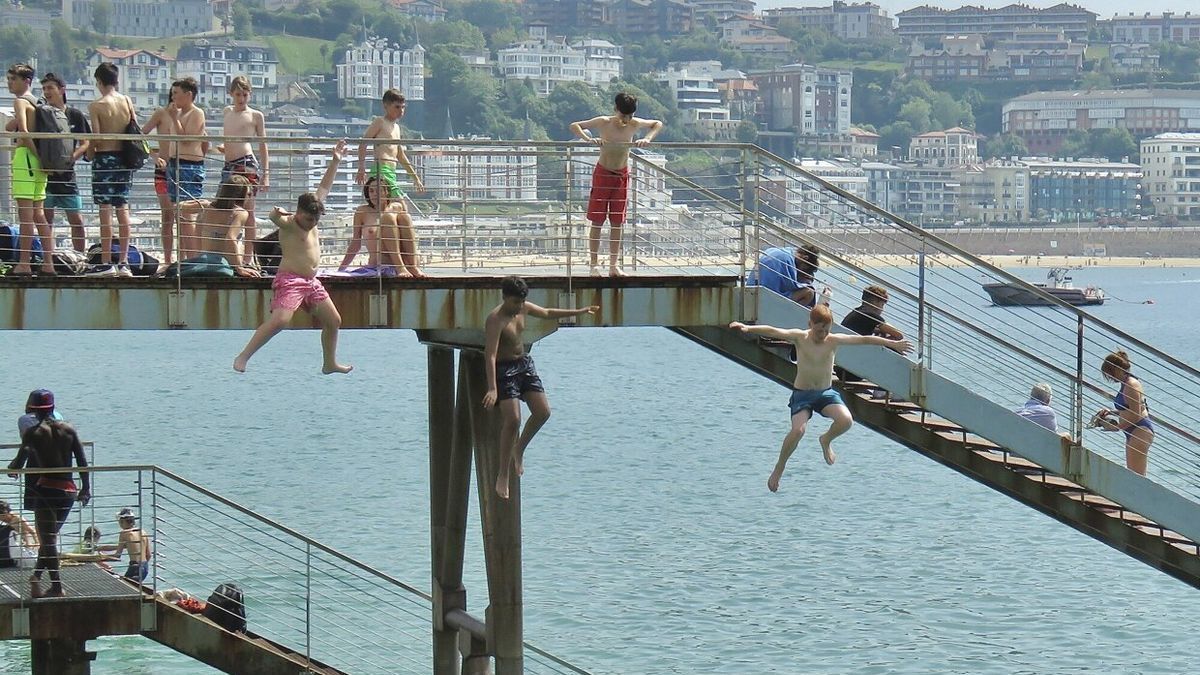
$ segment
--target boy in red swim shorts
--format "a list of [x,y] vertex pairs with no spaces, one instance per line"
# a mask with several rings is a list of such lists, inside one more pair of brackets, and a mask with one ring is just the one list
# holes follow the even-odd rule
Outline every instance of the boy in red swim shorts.
[[[572,123],[569,128],[577,137],[600,146],[600,156],[594,171],[587,217],[591,224],[589,235],[590,271],[593,276],[599,275],[598,256],[602,226],[606,218],[610,224],[610,261],[609,272],[611,276],[625,276],[618,264],[629,182],[629,154],[631,146],[646,147],[662,129],[662,121],[634,117],[637,107],[637,97],[623,92],[615,96],[614,115],[600,116],[587,120]],[[647,129],[645,136],[635,139],[640,129]],[[589,130],[595,130],[595,136]]]
[[342,318],[317,276],[320,259],[320,247],[316,224],[325,211],[323,201],[330,191],[347,142],[342,139],[332,150],[330,163],[315,193],[305,193],[299,196],[295,213],[287,213],[277,207],[270,213],[270,219],[278,227],[282,255],[273,285],[272,314],[256,331],[242,352],[236,358],[232,367],[242,373],[252,355],[289,324],[295,311],[304,306],[317,320],[322,327],[323,373],[349,373],[353,366],[338,363],[336,356],[337,340]]

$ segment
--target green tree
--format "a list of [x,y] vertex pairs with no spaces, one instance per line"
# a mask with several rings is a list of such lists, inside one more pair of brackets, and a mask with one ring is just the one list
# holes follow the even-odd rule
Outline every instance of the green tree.
[[898,116],[898,121],[906,122],[915,133],[923,133],[928,131],[933,127],[931,118],[932,110],[930,103],[925,100],[915,99],[902,104]]
[[422,42],[426,44],[449,47],[477,50],[483,49],[486,45],[485,37],[478,27],[466,21],[445,21],[432,23],[423,23],[419,26]]
[[574,138],[569,129],[570,123],[606,113],[612,107],[605,105],[589,86],[582,82],[565,82],[556,86],[547,99],[547,118],[540,121],[551,138],[557,140],[568,140]]
[[748,143],[752,144],[757,142],[758,136],[758,128],[756,124],[749,120],[744,120],[740,122],[735,131],[735,138],[738,143]]
[[34,57],[41,52],[42,42],[38,35],[24,26],[6,26],[0,29],[0,58],[5,64],[22,63],[31,63]]
[[899,121],[882,127],[879,131],[880,137],[879,148],[886,153],[894,148],[898,150],[901,155],[907,154],[910,141],[912,137],[916,132],[911,124],[906,121]]
[[1090,154],[1090,137],[1087,131],[1078,129],[1070,132],[1060,147],[1058,154],[1061,157],[1071,157],[1076,158],[1086,156]]
[[964,101],[956,99],[947,92],[936,92],[930,103],[930,114],[931,122],[935,128],[944,129],[957,126],[971,128],[975,127],[975,119],[970,105]]
[[1092,156],[1105,157],[1112,161],[1138,161],[1139,150],[1138,145],[1128,130],[1123,128],[1109,128],[1105,129],[1093,129],[1088,131],[1089,152]]
[[238,3],[234,5],[232,13],[233,32],[235,39],[242,40],[247,40],[253,37],[253,23],[252,16],[248,8],[242,4]]
[[988,140],[984,145],[982,154],[986,158],[1002,158],[1027,156],[1029,152],[1027,144],[1021,137],[1011,134],[1003,134]]
[[110,0],[97,0],[93,3],[92,10],[92,24],[94,29],[101,34],[107,36],[109,32],[113,8]]
[[1105,72],[1094,71],[1085,73],[1081,81],[1081,87],[1087,90],[1104,89],[1111,88],[1113,84],[1112,76]]

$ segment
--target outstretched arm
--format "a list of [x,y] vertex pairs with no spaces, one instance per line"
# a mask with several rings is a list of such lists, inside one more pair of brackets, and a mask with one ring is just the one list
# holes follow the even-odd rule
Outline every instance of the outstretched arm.
[[892,340],[884,337],[876,336],[849,335],[843,334],[831,334],[830,338],[834,339],[838,345],[874,345],[887,347],[903,354],[910,353],[913,349],[911,343],[907,340],[902,339],[898,340]]
[[599,307],[595,305],[572,309],[548,308],[544,308],[533,303],[526,301],[525,307],[528,314],[537,318],[548,319],[553,319],[572,316],[578,316],[584,314],[595,314]]
[[332,188],[338,167],[342,159],[347,143],[344,139],[337,142],[331,152],[331,160],[316,191],[316,197],[322,201],[327,197]]
[[498,347],[501,330],[501,320],[496,316],[489,316],[486,323],[485,338],[484,361],[487,389],[483,401],[484,408],[490,408],[495,405],[498,396],[497,388],[496,362],[498,351]]
[[739,322],[731,322],[728,327],[746,333],[784,340],[791,340],[803,337],[804,331],[800,329],[782,329],[767,325],[749,325]]

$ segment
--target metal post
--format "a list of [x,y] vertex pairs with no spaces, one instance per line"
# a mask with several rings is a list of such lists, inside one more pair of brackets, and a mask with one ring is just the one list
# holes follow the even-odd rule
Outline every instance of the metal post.
[[[445,613],[459,604],[448,597],[447,585],[451,594],[458,591],[461,584],[461,572],[458,579],[445,579],[445,570],[454,571],[455,553],[447,550],[454,546],[447,537],[448,495],[451,481],[450,474],[457,413],[455,401],[453,349],[437,346],[429,346],[427,352],[427,376],[429,425],[431,552],[431,573],[434,598],[432,623],[433,673],[437,675],[458,675],[458,632],[444,624]],[[462,560],[462,548],[458,546],[457,567],[461,570]]]
[[748,206],[751,197],[748,193],[750,160],[751,154],[748,148],[743,148],[742,155],[741,200],[742,217],[739,232],[739,277],[742,302],[744,307],[746,296],[746,279],[747,257],[746,243],[747,228],[751,221]]
[[1073,397],[1072,406],[1072,437],[1076,445],[1082,445],[1083,425],[1083,374],[1084,352],[1084,318],[1080,312],[1077,316],[1077,343],[1076,370],[1072,388]]
[[573,241],[573,225],[572,218],[574,182],[573,177],[573,148],[568,145],[566,160],[566,195],[565,204],[566,252],[567,268],[566,273],[569,280],[572,275]]
[[486,387],[482,352],[464,352],[461,367],[467,371],[468,395],[471,407],[476,466],[476,481],[481,507],[481,519],[490,603],[486,613],[487,644],[495,660],[496,675],[523,675],[523,608],[521,571],[520,480],[516,475],[511,476],[509,500],[500,499],[495,490],[495,481],[499,470],[500,434],[500,416],[495,408],[485,410],[480,406]]
[[311,605],[312,591],[311,587],[312,573],[312,548],[310,542],[306,542],[306,557],[305,561],[306,565],[305,576],[305,649],[306,667],[311,665],[311,647],[312,627],[311,622],[312,610]]
[[[753,258],[749,263],[751,267],[756,266],[759,253],[762,249],[761,234],[761,215],[759,211],[760,177],[761,171],[759,164],[757,151],[750,153],[751,161],[749,165],[752,181],[750,199],[748,208],[753,215],[753,234],[752,243],[749,253]],[[745,304],[743,304],[742,319],[746,320]],[[743,287],[745,278],[745,271],[743,267]],[[754,318],[757,319],[757,311]]]
[[465,156],[459,154],[459,175],[461,194],[461,265],[464,274],[468,269],[467,250],[468,217],[467,213],[468,205],[467,197],[468,193],[467,176],[467,164]]
[[917,351],[919,363],[925,367],[929,367],[925,357],[926,333],[926,313],[925,290],[926,265],[925,258],[925,242],[922,238],[922,247],[918,254],[919,269],[918,284],[918,332]]
[[[638,220],[637,211],[638,198],[637,161],[630,163],[631,174],[630,179],[630,190],[629,201],[631,210],[630,217],[625,220],[629,230],[628,237],[631,243],[631,253],[632,269],[636,270],[638,265],[637,248],[637,224]],[[622,259],[618,262],[623,265],[623,259],[625,248],[623,242],[620,248]],[[636,158],[636,155],[631,155],[631,158]]]

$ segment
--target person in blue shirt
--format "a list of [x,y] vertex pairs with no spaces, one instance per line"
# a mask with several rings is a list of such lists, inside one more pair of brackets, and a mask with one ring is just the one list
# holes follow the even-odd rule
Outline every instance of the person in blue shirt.
[[1052,392],[1049,384],[1039,383],[1033,386],[1029,399],[1022,408],[1016,410],[1015,413],[1020,416],[1053,432],[1058,431],[1055,411],[1050,406]]
[[800,248],[794,247],[776,247],[765,249],[760,256],[757,267],[751,274],[747,283],[769,289],[810,309],[816,303],[817,295],[814,285],[814,279],[819,263],[819,251],[816,246],[811,244]]

